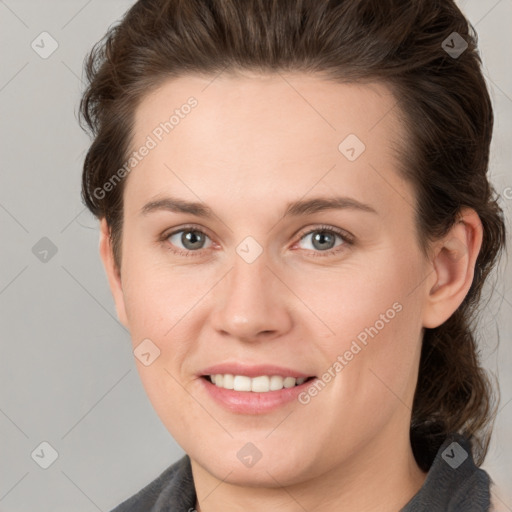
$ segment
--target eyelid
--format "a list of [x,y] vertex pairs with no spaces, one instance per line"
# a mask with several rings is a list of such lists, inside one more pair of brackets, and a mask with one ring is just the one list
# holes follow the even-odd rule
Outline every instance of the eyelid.
[[334,226],[326,225],[318,225],[311,228],[306,228],[300,231],[298,236],[301,241],[305,236],[315,232],[331,232],[336,234],[342,238],[342,239],[348,243],[354,243],[355,237],[348,232],[340,228]]

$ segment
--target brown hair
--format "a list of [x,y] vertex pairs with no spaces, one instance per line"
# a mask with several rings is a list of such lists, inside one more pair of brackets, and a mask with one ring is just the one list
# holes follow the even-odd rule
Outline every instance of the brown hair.
[[[92,50],[85,64],[89,85],[82,98],[80,114],[95,138],[86,156],[83,171],[83,200],[92,213],[108,222],[116,264],[120,270],[124,180],[107,193],[98,193],[124,164],[129,152],[135,108],[144,96],[165,80],[188,73],[215,74],[246,69],[261,72],[295,71],[318,74],[341,82],[380,81],[390,86],[398,103],[397,111],[410,136],[401,153],[400,172],[413,184],[417,199],[416,214],[419,243],[426,256],[431,242],[449,231],[463,205],[474,209],[480,217],[484,231],[482,247],[477,260],[472,286],[459,309],[442,325],[434,329],[425,329],[418,380],[413,406],[410,435],[414,453],[420,467],[427,471],[439,446],[449,432],[460,432],[471,440],[477,464],[481,464],[486,454],[495,415],[492,387],[480,364],[472,323],[479,304],[483,284],[505,244],[505,226],[496,195],[486,176],[494,113],[481,71],[475,31],[452,0],[139,0]],[[469,45],[461,55],[450,55],[442,45],[455,32]]]

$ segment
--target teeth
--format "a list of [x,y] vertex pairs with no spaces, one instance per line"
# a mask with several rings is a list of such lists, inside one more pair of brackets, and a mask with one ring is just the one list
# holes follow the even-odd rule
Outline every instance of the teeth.
[[237,391],[250,392],[264,392],[280,390],[284,388],[291,388],[297,385],[301,385],[306,381],[306,377],[295,378],[293,377],[284,377],[275,375],[271,376],[260,376],[253,378],[247,376],[226,374],[217,374],[215,375],[210,375],[211,382],[217,386],[226,389],[231,389]]

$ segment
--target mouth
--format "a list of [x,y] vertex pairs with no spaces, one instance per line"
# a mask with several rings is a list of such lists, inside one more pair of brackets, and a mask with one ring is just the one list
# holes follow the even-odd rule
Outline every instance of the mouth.
[[302,376],[298,377],[277,375],[262,375],[251,377],[245,375],[219,374],[203,375],[201,377],[218,388],[240,392],[264,393],[286,389],[294,388],[302,385],[316,378],[315,376],[306,377]]

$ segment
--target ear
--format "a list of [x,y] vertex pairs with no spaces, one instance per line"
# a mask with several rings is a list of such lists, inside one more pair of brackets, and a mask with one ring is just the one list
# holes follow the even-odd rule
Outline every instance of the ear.
[[434,284],[431,288],[427,297],[423,315],[423,326],[427,328],[435,328],[445,322],[458,308],[466,296],[472,284],[476,260],[481,247],[483,235],[483,229],[481,221],[478,215],[473,209],[463,208],[459,215],[459,219],[444,238],[436,243],[432,263],[434,268],[433,277]]
[[110,229],[104,217],[100,222],[100,241],[99,246],[100,254],[108,280],[110,288],[115,304],[118,317],[121,323],[128,329],[128,325],[121,279],[120,271],[115,263],[113,253],[110,235]]

